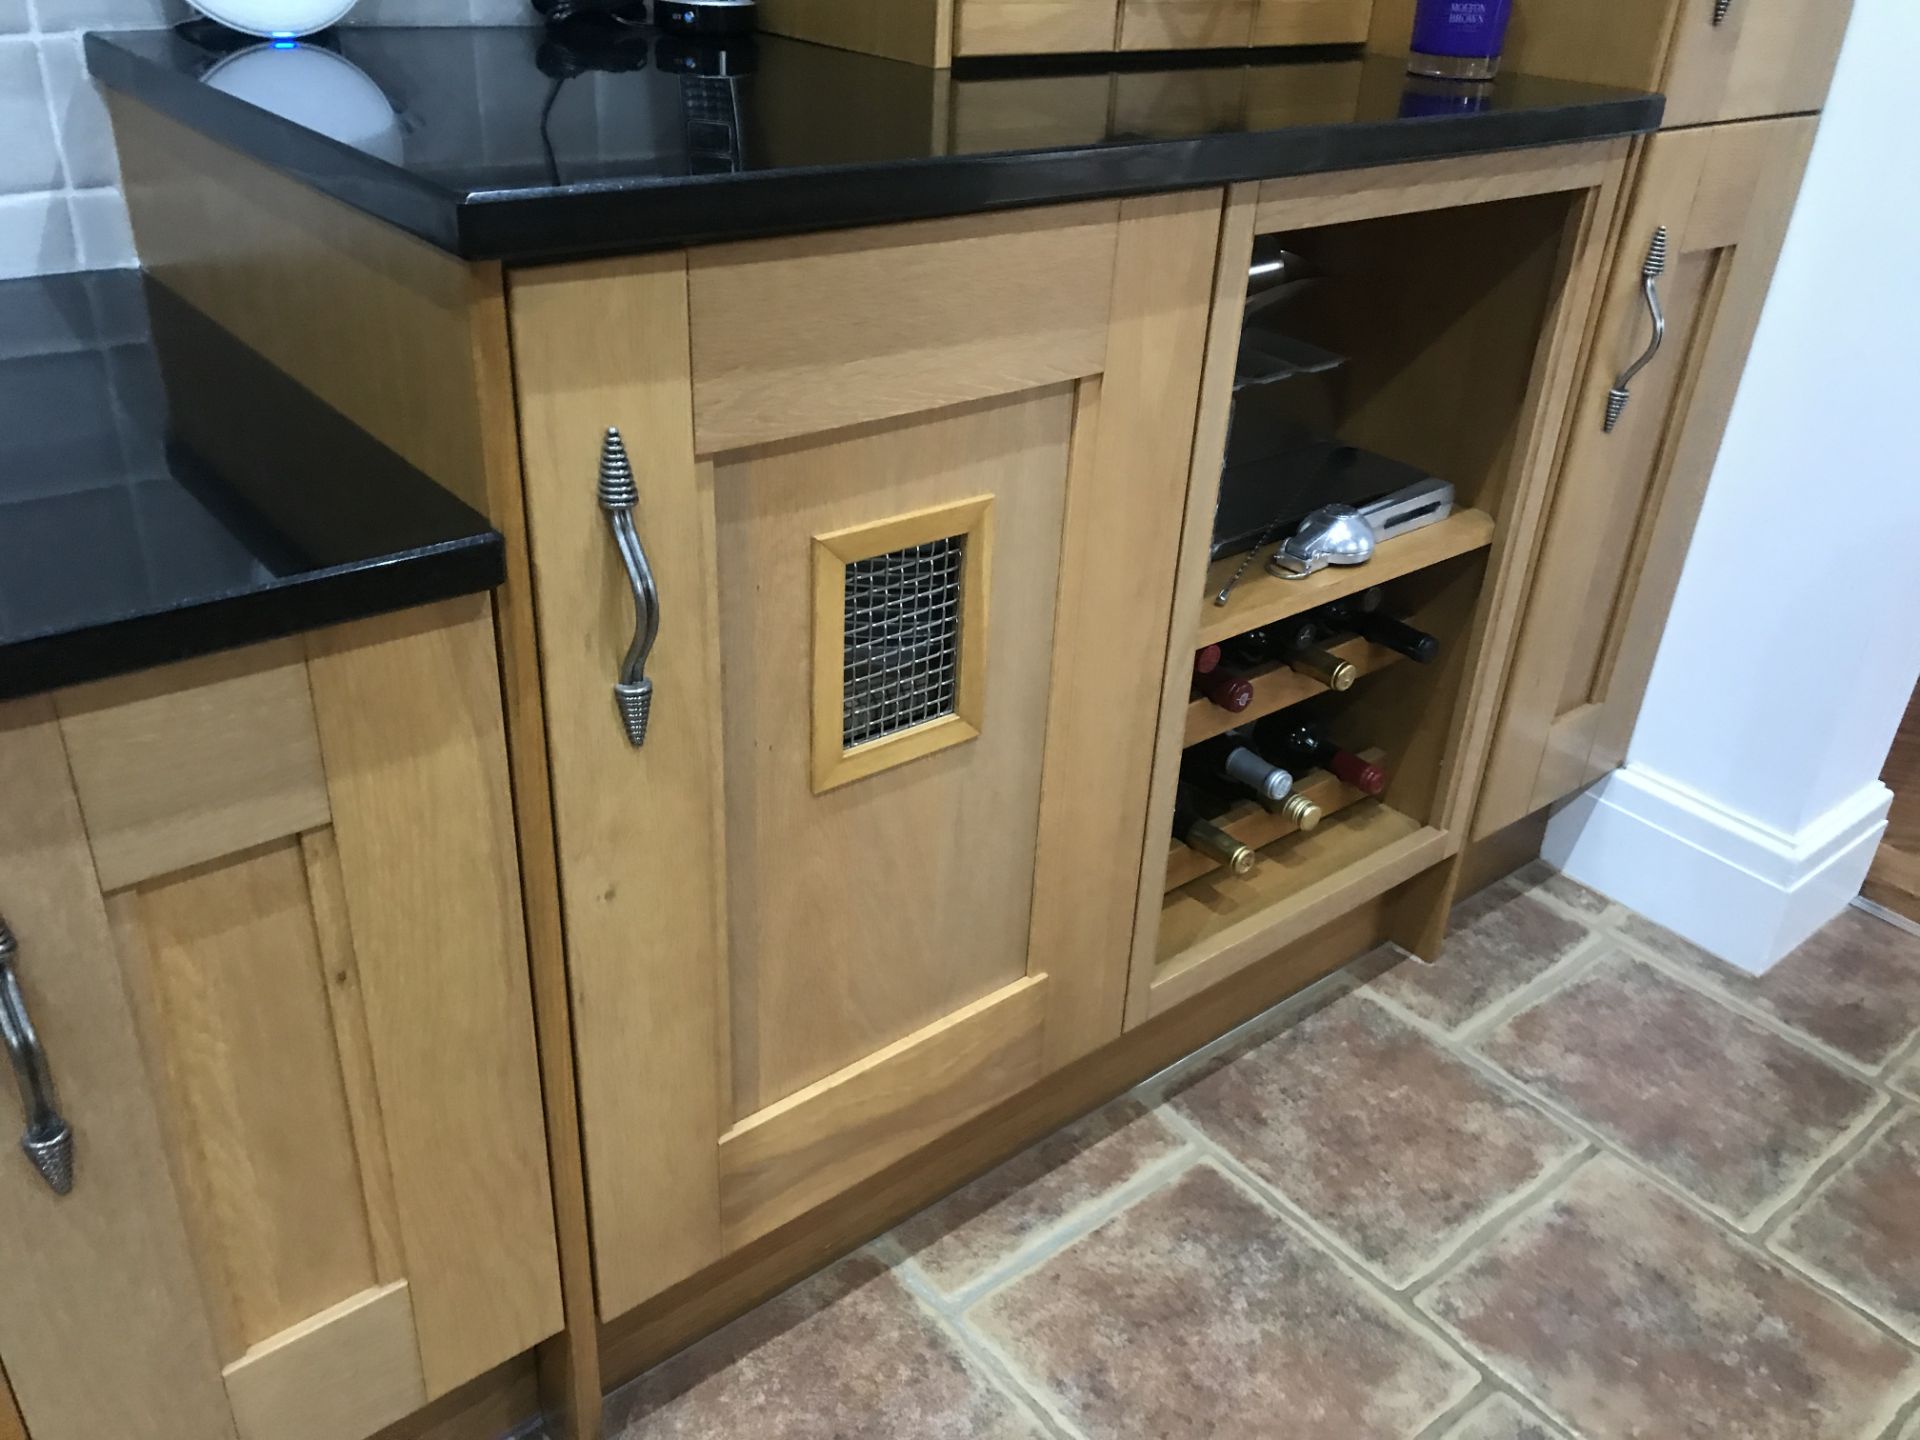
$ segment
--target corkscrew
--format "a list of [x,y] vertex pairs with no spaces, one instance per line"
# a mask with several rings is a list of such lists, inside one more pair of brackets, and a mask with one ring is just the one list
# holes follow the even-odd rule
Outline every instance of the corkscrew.
[[71,1192],[74,1180],[74,1144],[72,1128],[60,1113],[48,1060],[30,1017],[15,969],[19,946],[4,918],[0,916],[0,1033],[16,1076],[26,1114],[26,1125],[19,1145],[54,1193],[64,1196]]
[[632,515],[637,501],[637,489],[624,443],[617,428],[609,427],[604,438],[599,466],[597,491],[632,591],[635,611],[635,629],[612,690],[629,743],[636,749],[645,743],[650,715],[653,683],[644,676],[644,666],[658,636],[659,604],[655,581]]
[[1628,389],[1634,378],[1656,357],[1662,346],[1666,332],[1666,321],[1658,294],[1657,283],[1666,266],[1669,237],[1667,227],[1656,228],[1642,272],[1642,285],[1645,301],[1653,326],[1652,336],[1646,350],[1620,374],[1609,394],[1603,428],[1604,433],[1613,433],[1631,397]]

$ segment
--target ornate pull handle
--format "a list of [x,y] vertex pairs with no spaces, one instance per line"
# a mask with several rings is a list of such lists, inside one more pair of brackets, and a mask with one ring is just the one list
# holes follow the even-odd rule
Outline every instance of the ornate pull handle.
[[0,918],[0,1027],[21,1094],[27,1119],[20,1146],[52,1189],[61,1196],[70,1193],[74,1178],[72,1129],[57,1109],[57,1098],[46,1056],[31,1022],[14,968],[19,947],[4,918]]
[[659,626],[659,603],[654,578],[634,523],[633,512],[637,499],[637,489],[624,443],[617,428],[609,427],[603,443],[598,476],[598,499],[607,519],[633,593],[635,613],[635,632],[612,689],[619,715],[631,745],[637,749],[645,743],[650,713],[653,683],[644,676],[645,662],[655,642]]
[[1712,20],[1712,24],[1717,27],[1723,24],[1731,11],[1733,0],[1715,0]]
[[1662,346],[1666,331],[1666,322],[1657,290],[1657,282],[1666,265],[1669,239],[1667,227],[1661,226],[1655,232],[1642,273],[1642,285],[1645,302],[1653,325],[1652,336],[1646,350],[1620,374],[1609,394],[1603,428],[1605,433],[1611,433],[1615,428],[1630,399],[1629,387],[1634,378],[1655,358]]

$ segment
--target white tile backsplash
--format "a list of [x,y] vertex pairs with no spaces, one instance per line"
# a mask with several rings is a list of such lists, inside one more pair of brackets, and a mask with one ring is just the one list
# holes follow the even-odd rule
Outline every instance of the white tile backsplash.
[[[184,0],[0,0],[0,278],[135,263],[105,106],[86,72],[81,38],[87,30],[147,28],[174,24],[193,14]],[[537,22],[529,0],[360,0],[344,23],[430,26]]]

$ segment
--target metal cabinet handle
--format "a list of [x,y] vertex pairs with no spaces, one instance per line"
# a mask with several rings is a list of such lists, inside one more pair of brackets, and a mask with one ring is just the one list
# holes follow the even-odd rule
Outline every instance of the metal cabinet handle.
[[1712,24],[1717,27],[1723,24],[1731,11],[1733,0],[1715,0],[1712,20]]
[[71,1192],[74,1178],[72,1130],[57,1108],[57,1098],[47,1059],[31,1022],[15,971],[18,945],[4,918],[0,916],[0,1027],[27,1114],[20,1146],[50,1187],[60,1196]]
[[1655,358],[1662,346],[1666,332],[1666,321],[1657,290],[1657,282],[1666,265],[1669,239],[1667,227],[1661,226],[1655,232],[1642,273],[1642,285],[1645,303],[1653,324],[1652,337],[1645,351],[1620,374],[1609,394],[1603,428],[1605,433],[1612,433],[1630,399],[1629,387],[1634,378]]
[[612,688],[618,712],[630,744],[637,749],[645,743],[652,699],[652,682],[644,676],[645,663],[658,635],[659,603],[654,577],[634,523],[633,512],[637,499],[637,489],[624,443],[617,428],[609,427],[604,438],[598,474],[598,499],[607,519],[634,596],[635,632]]

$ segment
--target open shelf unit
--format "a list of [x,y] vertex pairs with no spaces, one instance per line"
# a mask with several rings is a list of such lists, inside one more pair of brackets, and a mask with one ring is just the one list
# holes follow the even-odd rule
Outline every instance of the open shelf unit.
[[[1457,506],[1445,520],[1379,544],[1368,562],[1291,579],[1266,573],[1259,554],[1222,606],[1213,601],[1243,557],[1208,558],[1231,407],[1247,400],[1232,393],[1245,275],[1230,275],[1224,254],[1207,379],[1215,421],[1197,446],[1156,763],[1150,824],[1169,825],[1185,749],[1282,712],[1293,712],[1340,745],[1384,766],[1390,779],[1382,796],[1367,796],[1319,770],[1295,778],[1325,813],[1316,829],[1303,833],[1249,796],[1236,802],[1214,793],[1212,821],[1258,851],[1254,870],[1241,877],[1174,840],[1150,836],[1139,896],[1128,1022],[1134,1025],[1366,905],[1388,917],[1403,889],[1457,853],[1463,831],[1461,757],[1487,661],[1484,642],[1504,564],[1503,533],[1529,483],[1539,421],[1536,375],[1555,323],[1577,201],[1572,193],[1549,193],[1283,230],[1283,246],[1316,274],[1282,316],[1263,305],[1259,324],[1283,323],[1290,338],[1347,360],[1321,379],[1335,438],[1450,481]],[[1359,678],[1343,693],[1279,664],[1247,673],[1255,694],[1248,710],[1230,714],[1190,690],[1192,652],[1379,586],[1385,612],[1438,638],[1438,657],[1423,665],[1354,635],[1331,634],[1323,647],[1357,666]],[[1284,223],[1284,206],[1260,205],[1260,228]],[[1242,234],[1251,253],[1253,220]]]

